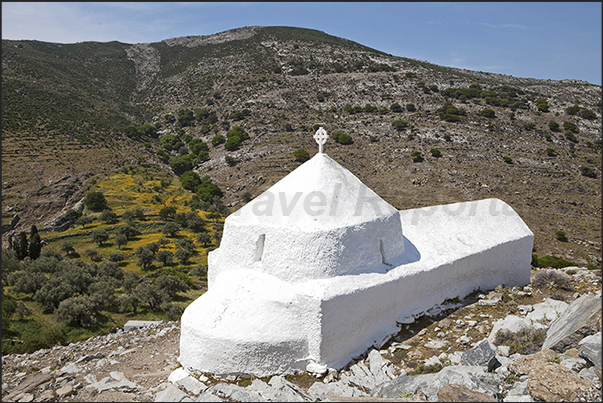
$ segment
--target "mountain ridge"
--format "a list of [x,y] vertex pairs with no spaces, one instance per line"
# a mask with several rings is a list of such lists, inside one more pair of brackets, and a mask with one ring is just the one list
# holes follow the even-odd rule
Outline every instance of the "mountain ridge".
[[[453,68],[392,55],[310,28],[253,26],[234,29],[211,35],[173,38],[153,43],[134,44],[86,42],[71,44],[3,40],[2,112],[3,116],[3,213],[8,221],[17,213],[21,219],[13,231],[48,222],[83,198],[89,179],[128,165],[143,163],[168,164],[158,156],[161,135],[189,135],[209,143],[215,135],[225,135],[235,124],[244,128],[251,138],[231,152],[221,146],[209,147],[210,160],[195,165],[196,172],[208,175],[225,190],[225,201],[235,210],[246,192],[256,196],[298,165],[291,154],[296,148],[316,149],[311,137],[315,124],[323,125],[331,135],[337,131],[351,135],[353,143],[346,146],[330,140],[325,149],[386,201],[400,209],[498,196],[515,207],[536,234],[536,254],[555,254],[583,264],[600,264],[601,86],[576,81],[523,78]],[[183,126],[165,121],[168,114],[176,118],[186,109],[195,113],[202,108],[216,112],[217,122]],[[158,129],[157,136],[128,137],[124,129],[129,125],[140,126],[153,123]],[[458,121],[447,121],[439,111],[449,102],[459,110]],[[595,115],[587,118],[565,112],[574,105]],[[567,232],[571,242],[558,242],[553,235],[557,229]],[[536,103],[543,98],[549,111],[541,111]],[[413,162],[413,152],[420,152],[424,162]],[[574,125],[576,132],[563,129],[565,121]],[[429,156],[432,149],[441,150],[442,157]],[[554,132],[549,125],[553,120],[561,127]],[[588,167],[596,178],[581,175]],[[485,108],[492,111],[494,118],[483,115]],[[402,128],[394,127],[396,121],[406,122]],[[171,151],[169,157],[176,158],[178,151]],[[544,152],[552,148],[554,157]],[[393,112],[394,103],[402,107]]]

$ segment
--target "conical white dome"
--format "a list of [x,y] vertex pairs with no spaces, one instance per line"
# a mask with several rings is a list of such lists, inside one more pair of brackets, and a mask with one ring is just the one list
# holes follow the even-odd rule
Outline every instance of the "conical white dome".
[[288,225],[299,229],[312,231],[343,227],[377,219],[397,213],[396,209],[382,199],[348,170],[324,153],[317,153],[314,157],[300,166],[252,201],[227,218],[227,221],[239,224]]
[[404,253],[404,244],[399,212],[362,183],[356,176],[324,153],[318,153],[249,203],[226,218],[220,248],[208,254],[209,278],[210,284],[220,272],[227,270],[259,270],[276,276],[285,281],[295,281],[371,272],[386,272],[394,261]]

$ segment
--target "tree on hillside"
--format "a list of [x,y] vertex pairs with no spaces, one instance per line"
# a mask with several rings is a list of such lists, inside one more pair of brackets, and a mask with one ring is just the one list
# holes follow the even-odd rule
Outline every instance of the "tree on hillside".
[[174,298],[178,292],[184,292],[188,290],[189,286],[182,279],[175,275],[169,274],[158,276],[155,282],[158,288],[164,292],[169,296],[170,300]]
[[181,229],[180,225],[174,222],[168,222],[163,225],[162,229],[162,233],[166,234],[169,237],[175,237],[180,230]]
[[138,258],[138,260],[137,265],[142,267],[143,270],[146,270],[147,267],[152,264],[155,259],[155,256],[153,252],[147,248],[142,246],[138,247],[135,253]]
[[190,249],[184,248],[180,248],[176,251],[175,256],[178,260],[179,259],[182,264],[186,264],[191,257],[192,257],[193,253]]
[[96,305],[93,300],[89,295],[79,295],[77,296],[70,297],[60,302],[56,311],[56,315],[58,320],[65,323],[70,323],[74,322],[83,327],[92,327],[97,323],[96,312],[97,312]]
[[140,301],[149,305],[150,309],[154,311],[158,309],[160,305],[164,302],[169,302],[170,299],[168,294],[163,290],[159,288],[156,284],[148,282],[143,282],[138,285],[134,291],[134,295],[136,295]]
[[210,234],[206,232],[201,232],[203,233],[199,233],[196,238],[197,242],[201,242],[205,247],[211,240],[211,236]]
[[180,180],[182,187],[186,189],[194,192],[201,183],[201,179],[197,173],[191,170],[185,172],[180,176]]
[[106,230],[102,229],[97,229],[92,232],[91,236],[91,240],[96,243],[97,243],[99,247],[101,247],[105,241],[106,242],[109,238],[109,236]]
[[176,208],[173,206],[165,206],[160,209],[159,213],[158,213],[161,218],[165,220],[169,219],[173,219],[176,213]]
[[76,251],[71,241],[63,241],[61,245],[61,251],[62,251],[68,256],[72,254]]
[[107,202],[102,192],[96,191],[87,193],[84,200],[84,205],[91,211],[99,212],[108,208]]
[[23,231],[19,233],[17,239],[13,243],[12,247],[15,251],[18,259],[22,260],[29,255],[29,242],[28,237],[26,232]]
[[118,233],[117,235],[116,233],[114,240],[115,244],[118,248],[119,249],[126,244],[127,244],[128,240],[127,236],[126,235],[122,233]]
[[173,261],[174,253],[168,250],[160,250],[157,254],[156,256],[156,260],[160,262],[165,266],[171,264]]
[[40,235],[36,232],[30,236],[28,252],[28,256],[33,260],[37,259],[40,255],[42,246],[41,244],[41,240]]
[[107,224],[113,224],[118,222],[118,218],[116,214],[112,211],[108,209],[104,209],[101,213],[100,218],[100,220],[106,223]]
[[91,217],[86,215],[83,215],[74,221],[76,225],[81,225],[83,230],[84,228],[85,230],[85,225],[90,224],[95,220]]

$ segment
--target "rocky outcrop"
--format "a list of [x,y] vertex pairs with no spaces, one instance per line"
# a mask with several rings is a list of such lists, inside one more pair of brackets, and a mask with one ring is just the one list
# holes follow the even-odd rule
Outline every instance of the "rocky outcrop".
[[[180,322],[160,322],[127,331],[123,330],[68,345],[39,350],[31,354],[3,356],[2,401],[28,402],[33,401],[115,401],[198,402],[233,401],[300,401],[494,401],[517,402],[550,401],[601,401],[600,333],[581,338],[574,347],[559,351],[546,348],[532,354],[511,353],[509,346],[497,345],[488,340],[498,320],[487,310],[504,309],[503,300],[524,294],[534,298],[527,286],[523,291],[516,289],[496,304],[474,302],[468,301],[452,305],[447,314],[403,340],[394,339],[379,349],[373,349],[341,371],[329,370],[294,375],[259,378],[244,374],[220,377],[209,374],[188,373],[177,363],[180,335]],[[553,308],[559,310],[559,321],[573,305],[598,294],[578,296],[565,307],[548,299],[535,299],[531,305],[522,305],[516,317],[523,320],[531,313],[536,317]],[[581,275],[593,279],[600,274],[584,269]],[[552,324],[548,321],[533,322],[546,329]]]
[[601,330],[602,307],[601,304],[601,292],[585,295],[574,301],[563,314],[552,323],[547,332],[547,337],[542,347],[544,349],[550,348],[556,351],[564,351],[570,348],[578,347],[578,343],[585,337],[593,334]]

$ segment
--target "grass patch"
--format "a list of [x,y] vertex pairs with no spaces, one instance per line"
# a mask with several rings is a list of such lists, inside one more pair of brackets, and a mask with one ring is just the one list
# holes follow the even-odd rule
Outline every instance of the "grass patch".
[[514,333],[505,328],[498,331],[495,337],[494,344],[508,346],[510,347],[510,354],[518,353],[524,355],[534,354],[539,351],[546,338],[547,329],[535,329],[531,327]]

